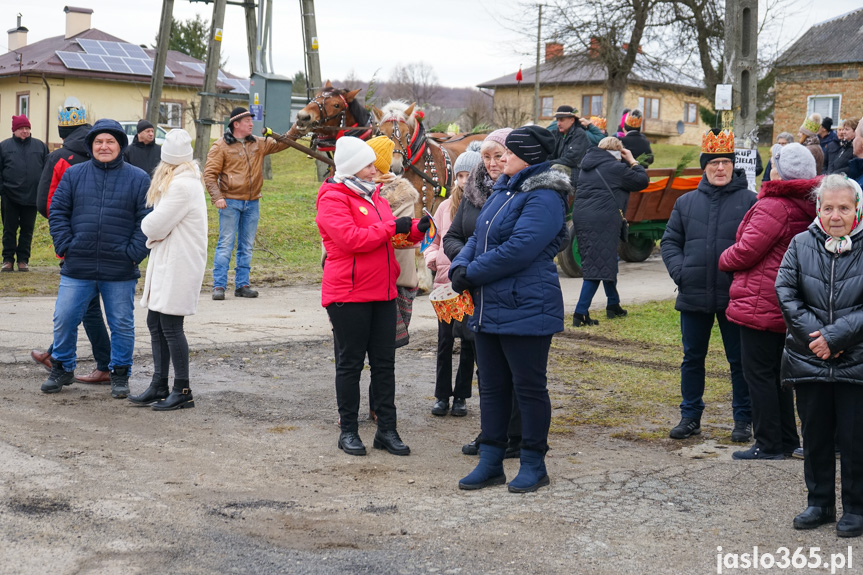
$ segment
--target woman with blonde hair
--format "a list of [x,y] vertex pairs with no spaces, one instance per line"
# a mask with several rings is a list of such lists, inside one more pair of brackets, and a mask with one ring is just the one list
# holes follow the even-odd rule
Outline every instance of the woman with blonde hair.
[[[142,220],[141,229],[147,237],[147,247],[151,248],[140,306],[148,308],[147,324],[151,335],[154,366],[154,374],[149,387],[141,395],[129,397],[130,401],[138,405],[151,405],[157,411],[191,408],[195,406],[189,383],[189,350],[183,327],[184,317],[195,314],[203,280],[207,257],[207,219],[204,187],[200,169],[194,161],[190,135],[185,130],[176,129],[169,132],[161,149],[161,163],[155,168],[147,197],[147,206],[153,206],[153,211]],[[174,389],[168,393],[169,364],[174,368]]]
[[645,170],[634,158],[632,153],[616,137],[607,137],[600,141],[599,146],[588,150],[583,160],[572,211],[572,217],[580,254],[582,258],[583,282],[580,297],[573,315],[572,325],[576,327],[594,325],[599,322],[589,316],[589,308],[601,281],[607,297],[606,317],[610,319],[626,315],[626,311],[621,306],[616,284],[618,271],[617,249],[630,192],[643,190],[649,183],[649,178]]

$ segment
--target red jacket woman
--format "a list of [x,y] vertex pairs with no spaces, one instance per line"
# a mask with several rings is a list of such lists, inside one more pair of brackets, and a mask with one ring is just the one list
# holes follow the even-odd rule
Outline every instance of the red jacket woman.
[[774,286],[778,270],[791,239],[797,234],[805,230],[815,217],[815,204],[807,198],[819,182],[815,180],[768,181],[762,184],[757,203],[748,211],[737,231],[736,243],[723,252],[719,260],[719,270],[735,274],[729,291],[730,299],[726,313],[730,321],[752,329],[784,333],[786,328],[779,306]]

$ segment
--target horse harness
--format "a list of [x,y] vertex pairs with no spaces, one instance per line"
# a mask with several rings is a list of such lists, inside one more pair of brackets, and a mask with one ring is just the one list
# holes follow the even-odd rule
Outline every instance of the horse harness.
[[[426,205],[426,194],[429,184],[434,190],[434,195],[446,196],[448,190],[452,185],[453,178],[451,157],[445,148],[438,146],[443,155],[445,163],[446,178],[443,186],[438,176],[436,164],[425,134],[425,127],[417,120],[418,129],[414,133],[408,132],[408,145],[406,149],[402,144],[398,120],[394,118],[386,121],[393,123],[393,135],[403,159],[403,167],[411,170],[423,180],[421,197],[424,208],[431,208]],[[423,170],[418,169],[415,164],[423,157]]]
[[338,118],[340,129],[332,135],[321,136],[316,133],[313,136],[312,147],[325,152],[331,152],[335,150],[335,144],[337,139],[343,136],[350,136],[357,137],[365,141],[369,139],[373,132],[372,127],[362,126],[357,123],[347,127],[346,120],[348,108],[348,103],[342,94],[336,91],[335,95],[339,97],[343,104],[343,108],[339,113],[331,115],[327,115],[325,102],[327,97],[333,95],[332,91],[330,94],[322,93],[314,98],[311,102],[316,104],[319,110],[319,116],[318,125],[323,125],[330,120]]

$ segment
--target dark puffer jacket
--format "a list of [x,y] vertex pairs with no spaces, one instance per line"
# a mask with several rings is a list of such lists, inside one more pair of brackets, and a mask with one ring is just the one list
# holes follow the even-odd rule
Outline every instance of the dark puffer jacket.
[[0,195],[6,200],[22,206],[35,206],[39,180],[48,152],[46,145],[40,140],[30,137],[23,140],[14,136],[0,142]]
[[112,120],[98,120],[87,136],[88,146],[96,134],[107,132],[114,136],[121,145],[121,152],[112,162],[104,163],[94,159],[69,167],[60,181],[51,203],[49,223],[56,254],[66,259],[60,273],[72,278],[90,280],[125,281],[140,278],[138,265],[147,255],[146,238],[141,229],[141,221],[152,210],[146,207],[146,196],[151,179],[146,173],[124,161],[122,151],[128,143],[120,124]]
[[561,165],[569,167],[571,171],[570,176],[570,183],[574,188],[578,179],[582,161],[587,150],[593,145],[589,139],[584,129],[577,120],[565,135],[559,131],[553,134],[556,140],[554,152],[550,155],[549,160],[552,165]]
[[845,140],[837,138],[831,141],[825,146],[824,153],[824,174],[848,173],[850,160],[854,158],[853,151],[853,140]]
[[62,177],[68,167],[89,160],[90,152],[86,142],[86,137],[92,127],[87,123],[76,128],[64,141],[62,147],[50,153],[46,159],[37,190],[37,209],[41,215],[47,219],[51,200]]
[[[788,331],[782,360],[781,373],[783,385],[838,382],[860,384],[863,380],[863,236],[855,236],[850,250],[841,254],[829,253],[825,247],[826,234],[814,222],[807,230],[793,238],[779,268],[776,283],[776,292]],[[813,338],[809,334],[820,330],[834,356],[841,351],[841,355],[825,360],[818,358],[808,347]]]
[[471,284],[475,310],[467,325],[471,330],[494,334],[538,336],[549,335],[562,331],[564,314],[563,299],[554,258],[566,234],[565,216],[566,208],[565,199],[571,190],[567,175],[551,169],[548,162],[525,168],[511,178],[503,175],[498,179],[492,195],[483,207],[476,225],[476,231],[452,263],[450,278],[456,268],[466,267],[466,278]]
[[494,184],[483,163],[481,161],[472,171],[465,186],[463,198],[460,203],[451,225],[442,241],[445,255],[452,261],[459,254],[475,231],[477,219],[482,208],[492,192]]
[[783,257],[792,238],[807,228],[815,216],[815,204],[809,198],[811,191],[820,183],[818,179],[808,180],[770,181],[763,183],[756,203],[747,213],[737,232],[735,244],[723,252],[719,261],[719,270],[734,273],[730,289],[730,299],[726,314],[730,321],[753,329],[781,333],[785,333],[785,325],[776,296],[775,287],[776,275]]
[[632,168],[615,158],[606,150],[592,147],[584,157],[572,211],[572,217],[582,262],[583,278],[591,280],[615,280],[618,272],[618,255],[619,233],[622,222],[621,213],[626,213],[630,192],[643,190],[650,182],[643,166],[636,165]]
[[737,230],[746,213],[756,201],[756,195],[747,188],[747,179],[744,170],[735,170],[729,183],[721,187],[712,186],[704,176],[696,190],[686,193],[676,201],[660,245],[663,261],[672,279],[678,287],[675,309],[682,311],[712,313],[725,310],[728,304],[731,279],[730,274],[718,270],[719,255],[734,243]]
[[642,166],[646,167],[654,162],[654,157],[650,143],[646,136],[640,130],[632,130],[627,132],[621,141],[626,149],[630,151],[636,160],[643,156],[640,162]]
[[161,146],[157,145],[154,141],[149,144],[145,144],[139,141],[136,135],[130,145],[123,152],[125,161],[130,164],[143,170],[149,175],[152,175],[155,169],[161,161]]

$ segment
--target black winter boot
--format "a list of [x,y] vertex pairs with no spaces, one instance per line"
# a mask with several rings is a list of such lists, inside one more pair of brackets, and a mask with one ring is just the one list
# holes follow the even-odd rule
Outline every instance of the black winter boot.
[[129,380],[130,370],[129,366],[114,367],[114,368],[110,375],[111,383],[111,394],[113,398],[118,399],[126,398],[130,392],[128,381]]
[[608,319],[613,319],[617,317],[623,317],[627,315],[628,311],[624,309],[618,304],[614,304],[616,305],[606,307],[606,314]]
[[133,404],[145,406],[166,398],[169,396],[168,383],[168,378],[160,376],[159,374],[154,373],[149,387],[141,394],[136,396],[132,396],[128,398]]
[[574,311],[572,323],[573,327],[590,326],[599,324],[598,320],[595,320],[590,317],[589,313],[581,314]]
[[63,386],[72,384],[74,381],[74,372],[65,371],[62,364],[52,357],[49,357],[52,367],[50,374],[45,382],[42,384],[41,389],[42,393],[57,393],[61,391]]
[[175,379],[172,392],[168,397],[153,404],[152,409],[158,411],[162,411],[191,408],[195,407],[194,398],[190,389],[188,380]]

